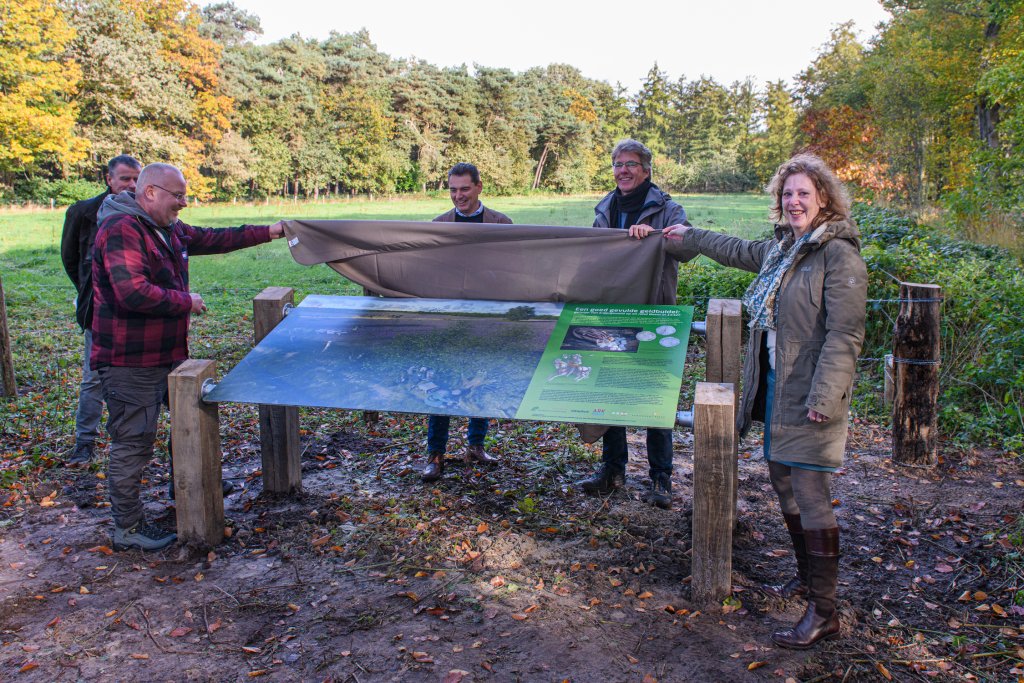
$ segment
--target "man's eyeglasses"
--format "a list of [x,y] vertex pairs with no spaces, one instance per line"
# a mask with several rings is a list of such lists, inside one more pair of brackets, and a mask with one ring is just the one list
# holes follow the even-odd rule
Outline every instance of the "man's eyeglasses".
[[153,186],[158,188],[166,192],[175,198],[178,202],[188,202],[188,194],[181,192],[173,192],[156,184],[152,184]]
[[619,169],[624,167],[631,170],[635,169],[643,165],[639,162],[631,161],[622,162],[616,161],[611,164],[614,169]]

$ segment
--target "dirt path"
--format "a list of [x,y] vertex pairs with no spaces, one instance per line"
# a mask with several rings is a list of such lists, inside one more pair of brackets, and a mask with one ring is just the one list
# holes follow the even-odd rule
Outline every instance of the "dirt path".
[[[427,487],[418,480],[424,420],[388,415],[372,430],[347,414],[305,413],[303,495],[284,499],[260,495],[259,460],[250,409],[237,406],[224,414],[226,475],[245,487],[225,500],[232,536],[210,553],[178,546],[157,554],[111,553],[104,481],[96,473],[49,469],[46,480],[0,500],[0,681],[146,680],[231,681],[263,677],[283,681],[508,681],[965,680],[1008,681],[1024,677],[1024,522],[1021,517],[1024,473],[1020,460],[998,454],[947,455],[935,471],[899,469],[887,459],[888,435],[868,425],[854,425],[845,469],[835,479],[834,495],[843,535],[840,594],[844,637],[804,654],[771,647],[770,632],[799,618],[804,603],[769,601],[755,586],[789,576],[793,559],[755,439],[743,444],[740,467],[740,517],[734,547],[735,604],[702,614],[689,603],[691,451],[688,435],[676,433],[673,511],[659,511],[639,501],[646,475],[642,433],[631,434],[630,488],[607,499],[583,497],[572,484],[595,469],[597,449],[579,446],[565,426],[507,422],[492,430],[491,450],[502,459],[498,469],[466,469],[452,461],[444,479]],[[166,496],[166,469],[152,466],[145,496],[149,516],[171,527],[174,513]]]

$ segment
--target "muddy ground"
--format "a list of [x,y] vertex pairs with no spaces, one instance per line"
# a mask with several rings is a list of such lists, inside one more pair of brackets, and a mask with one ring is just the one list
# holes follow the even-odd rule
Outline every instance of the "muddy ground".
[[[834,501],[842,529],[841,596],[842,638],[801,653],[772,647],[770,633],[800,618],[804,602],[770,600],[757,589],[760,582],[785,580],[793,571],[792,553],[754,436],[741,444],[739,518],[734,545],[734,598],[719,608],[700,612],[689,600],[692,443],[687,433],[676,431],[673,510],[655,510],[639,500],[647,479],[642,430],[630,435],[629,489],[605,499],[583,496],[573,484],[596,468],[598,449],[581,445],[569,426],[515,422],[492,423],[487,448],[502,461],[496,468],[467,468],[451,458],[443,481],[424,486],[419,480],[425,419],[385,414],[376,425],[366,425],[357,413],[303,412],[303,494],[287,498],[262,494],[254,409],[227,405],[222,408],[226,475],[239,489],[225,500],[229,536],[213,550],[174,546],[160,553],[112,552],[102,463],[85,472],[54,465],[32,484],[0,493],[0,680],[285,681],[713,681],[1022,680],[1024,610],[1024,467],[1014,454],[945,451],[936,469],[898,468],[889,459],[889,435],[876,425],[854,424],[845,466],[835,478]],[[174,503],[168,500],[165,459],[152,464],[144,493],[149,517],[173,529]],[[463,445],[454,431],[449,458]]]

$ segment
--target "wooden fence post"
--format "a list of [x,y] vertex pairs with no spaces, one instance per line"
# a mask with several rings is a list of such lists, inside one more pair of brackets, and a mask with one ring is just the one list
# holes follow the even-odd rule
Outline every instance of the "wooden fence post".
[[735,513],[735,487],[734,465],[736,458],[735,390],[732,384],[697,383],[694,405],[694,453],[691,579],[692,596],[695,603],[703,607],[715,606],[731,594],[732,542]]
[[[706,382],[732,384],[737,395],[735,405],[738,411],[741,369],[742,324],[741,301],[732,299],[711,299],[708,303],[706,326]],[[732,506],[734,519],[737,502],[738,490],[738,448],[739,440],[737,433],[735,441],[737,452],[732,461],[732,468],[734,484],[732,488]]]
[[205,380],[215,378],[215,361],[191,359],[186,361],[169,374],[168,380],[171,420],[171,436],[178,538],[184,542],[212,546],[223,541],[224,515],[218,405],[204,403],[202,399],[202,386]]
[[6,307],[2,279],[0,277],[0,393],[6,397],[17,397],[17,390],[14,369],[13,355],[7,320]]
[[[298,408],[293,406],[279,406],[259,405],[259,417],[263,483],[265,492],[280,493],[290,493],[300,491],[302,487]],[[284,305],[294,303],[294,289],[285,287],[268,287],[253,299],[255,344],[259,343],[284,318]]]
[[708,303],[706,327],[706,381],[716,383],[734,383],[738,388],[741,372],[741,301],[729,299],[711,299]]
[[929,284],[900,283],[900,308],[894,331],[893,361],[895,369],[895,390],[893,410],[893,461],[902,464],[933,466],[937,461],[937,426],[940,360],[940,305],[942,297],[941,286]]

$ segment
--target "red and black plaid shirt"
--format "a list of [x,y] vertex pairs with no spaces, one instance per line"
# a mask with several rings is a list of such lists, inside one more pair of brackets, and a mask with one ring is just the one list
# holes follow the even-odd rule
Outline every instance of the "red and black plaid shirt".
[[98,229],[93,255],[93,305],[91,366],[157,367],[168,366],[188,358],[187,336],[191,307],[188,279],[188,256],[228,252],[270,241],[269,226],[247,226],[220,229],[196,228],[179,221],[169,228],[169,246],[157,233],[156,229],[134,216],[122,214],[109,217]]

